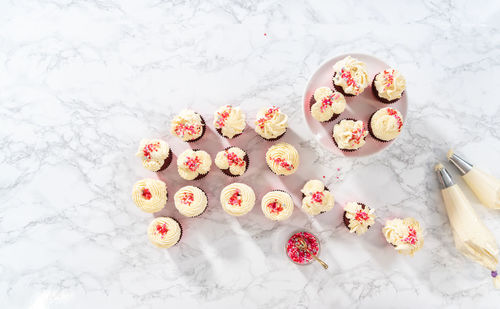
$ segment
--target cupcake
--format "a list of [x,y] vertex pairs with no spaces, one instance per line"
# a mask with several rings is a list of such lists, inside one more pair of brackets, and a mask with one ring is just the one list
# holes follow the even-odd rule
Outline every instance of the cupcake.
[[255,204],[255,194],[252,188],[245,184],[241,183],[232,183],[224,188],[221,192],[220,197],[220,201],[223,209],[229,214],[233,216],[241,216],[246,214],[251,211]]
[[206,129],[205,126],[205,122],[202,116],[191,110],[187,109],[180,112],[171,122],[171,133],[184,141],[189,142],[193,142],[199,140],[204,134]]
[[218,133],[222,136],[231,139],[237,136],[241,135],[245,128],[246,124],[245,119],[246,117],[239,107],[234,107],[230,105],[226,105],[221,107],[215,112],[214,119],[214,125]]
[[257,113],[257,119],[255,123],[256,125],[255,129],[256,133],[266,140],[271,141],[277,140],[283,136],[286,133],[288,125],[288,117],[286,114],[282,113],[279,107],[272,106],[268,108],[262,109]]
[[301,191],[303,196],[302,205],[302,210],[310,215],[314,216],[327,211],[331,210],[334,206],[334,197],[332,193],[324,185],[322,181],[318,180],[309,180],[304,186]]
[[202,178],[206,176],[210,170],[212,162],[210,155],[204,151],[195,149],[195,150],[188,149],[180,154],[177,160],[178,172],[180,176],[184,179],[189,180],[197,180]]
[[362,147],[366,143],[365,138],[368,134],[367,130],[365,129],[363,121],[358,120],[358,121],[350,119],[344,119],[335,125],[333,129],[333,139],[336,146],[343,151],[353,151],[357,150]]
[[406,81],[403,75],[398,71],[394,69],[387,69],[375,75],[372,84],[372,90],[376,98],[382,102],[387,103],[393,103],[401,98],[406,88]]
[[287,143],[280,143],[272,146],[267,150],[266,155],[266,161],[269,168],[276,174],[281,176],[294,174],[297,169],[299,165],[299,155],[296,149],[291,145]]
[[156,172],[161,171],[167,168],[170,164],[172,160],[172,152],[169,146],[165,141],[158,139],[143,139],[140,143],[138,150],[136,154],[142,161],[143,166],[147,169],[151,171]]
[[356,96],[362,93],[369,84],[368,75],[365,63],[358,60],[349,56],[335,63],[333,67],[334,72],[332,80],[334,85],[335,89],[341,93],[346,96]]
[[357,235],[361,235],[365,233],[375,222],[375,217],[374,210],[369,208],[365,204],[356,202],[348,202],[344,208],[343,221],[345,225],[351,233],[356,233]]
[[157,217],[149,224],[148,229],[148,237],[151,242],[156,246],[160,248],[168,248],[178,243],[181,237],[182,233],[182,228],[178,222],[174,219],[170,217]]
[[337,118],[345,109],[346,105],[346,101],[344,96],[339,92],[333,92],[330,88],[326,87],[321,87],[316,89],[310,101],[310,108],[311,114],[313,118],[320,122],[326,122],[331,121]]
[[265,216],[269,219],[276,221],[280,221],[288,219],[292,214],[294,208],[294,204],[291,196],[287,193],[283,191],[279,190],[274,190],[269,192],[263,196],[261,204],[262,210]]
[[418,221],[413,218],[407,218],[401,219],[397,218],[392,220],[388,220],[383,228],[383,232],[387,242],[394,246],[398,253],[406,255],[413,255],[417,251],[421,249],[424,243],[422,230]]
[[390,107],[386,107],[378,110],[374,113],[371,116],[368,123],[368,128],[370,133],[375,139],[379,141],[384,142],[390,141],[394,139],[400,134],[403,123],[403,117],[401,113],[396,109]]
[[134,184],[132,191],[132,198],[137,207],[143,211],[148,213],[152,213],[157,212],[164,208],[166,204],[168,198],[167,187],[163,181],[155,179],[142,179]]
[[195,217],[201,215],[206,209],[208,204],[208,200],[207,196],[204,191],[197,187],[191,186],[184,186],[178,190],[174,196],[174,200],[175,206],[179,212],[183,215],[187,217]]
[[224,150],[219,152],[216,156],[215,161],[216,166],[226,175],[234,177],[239,176],[244,174],[247,169],[249,164],[249,160],[248,156],[245,151],[238,147],[229,147]]

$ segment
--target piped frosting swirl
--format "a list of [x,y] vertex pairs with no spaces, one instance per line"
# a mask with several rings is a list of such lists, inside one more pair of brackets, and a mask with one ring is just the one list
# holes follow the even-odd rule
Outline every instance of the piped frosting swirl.
[[168,248],[176,244],[179,240],[181,236],[182,232],[180,225],[177,221],[169,217],[158,217],[153,220],[148,227],[148,237],[152,243],[156,246],[160,248]]
[[134,184],[132,191],[132,198],[137,207],[145,212],[149,213],[153,213],[159,211],[164,208],[167,201],[167,186],[163,181],[155,179],[142,179]]
[[280,107],[272,106],[267,108],[261,109],[257,114],[257,119],[255,123],[256,127],[255,128],[256,133],[266,139],[271,139],[276,138],[280,136],[286,132],[288,125],[288,116],[281,112]]
[[226,105],[221,107],[215,112],[214,119],[214,125],[216,129],[220,129],[221,132],[225,137],[232,138],[236,135],[241,134],[245,128],[246,125],[245,121],[246,117],[239,107],[234,107],[231,105]]
[[370,209],[369,207],[356,202],[348,202],[344,208],[345,216],[349,222],[348,227],[351,233],[355,233],[359,235],[365,234],[369,227],[375,223],[375,218],[374,209]]
[[215,159],[215,163],[217,167],[223,170],[227,170],[228,168],[230,174],[235,175],[242,175],[246,171],[247,165],[245,159],[246,153],[241,148],[237,147],[230,147],[222,151],[218,152]]
[[387,141],[394,139],[400,134],[403,124],[403,117],[401,113],[396,109],[391,107],[386,107],[376,111],[371,118],[370,124],[372,132],[377,138],[382,140]]
[[170,148],[168,144],[164,141],[159,139],[143,139],[140,143],[136,156],[141,158],[143,166],[147,169],[154,172],[158,171],[163,166],[165,161],[168,157],[170,152]]
[[365,63],[358,60],[358,59],[348,56],[343,59],[339,61],[334,64],[333,69],[335,73],[333,77],[333,83],[337,86],[341,87],[346,94],[358,95],[364,91],[369,84],[367,71]]
[[177,159],[178,172],[180,176],[184,179],[188,180],[192,180],[202,174],[207,174],[210,170],[211,165],[212,161],[209,154],[202,150],[194,150],[188,149],[181,153]]
[[406,81],[403,75],[399,71],[390,68],[383,71],[376,75],[374,82],[375,87],[377,92],[380,97],[385,99],[391,101],[401,98],[402,95],[406,88]]
[[330,88],[326,87],[320,87],[315,90],[314,95],[314,100],[316,101],[311,107],[311,114],[313,118],[321,122],[329,121],[333,116],[337,114],[341,114],[345,109],[346,105],[346,101],[344,96],[339,92],[333,92]]
[[413,255],[417,251],[421,249],[424,243],[423,234],[422,230],[418,221],[410,217],[409,218],[388,220],[383,229],[383,233],[387,241],[394,246],[398,253],[408,255]]
[[278,175],[290,175],[294,173],[297,169],[300,163],[299,154],[297,150],[291,144],[285,143],[279,143],[270,147],[266,153],[266,160],[267,164],[272,171]]
[[358,149],[366,143],[365,138],[369,132],[365,129],[363,121],[358,120],[358,121],[344,119],[334,126],[333,133],[333,137],[335,141],[340,149],[352,149],[350,150]]
[[204,129],[204,125],[201,116],[197,113],[191,110],[187,109],[181,111],[171,122],[171,133],[175,136],[179,137],[184,141],[189,141],[194,140],[200,137],[203,133]]
[[180,213],[185,216],[190,217],[194,217],[200,215],[206,208],[208,204],[208,200],[206,194],[200,189],[196,187],[192,186],[184,186],[177,191],[174,197],[175,206]]
[[326,189],[323,183],[319,180],[309,180],[304,186],[301,191],[304,195],[302,202],[302,210],[303,210],[310,215],[317,215],[323,212],[331,210],[334,206],[334,197],[332,193]]
[[288,219],[293,213],[294,205],[292,198],[288,193],[279,190],[275,190],[269,192],[263,196],[261,203],[261,207],[264,214],[267,218],[276,221],[280,221]]
[[256,197],[254,192],[252,188],[246,184],[240,183],[232,183],[224,188],[221,192],[220,197],[220,201],[223,209],[229,214],[235,216],[241,216],[246,214],[251,211],[255,204]]

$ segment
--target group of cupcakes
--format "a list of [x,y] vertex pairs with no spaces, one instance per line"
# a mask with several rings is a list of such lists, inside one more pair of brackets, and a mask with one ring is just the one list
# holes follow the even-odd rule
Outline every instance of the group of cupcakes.
[[[135,183],[132,190],[132,199],[139,209],[149,213],[156,213],[164,208],[168,199],[167,184],[160,180],[147,178]],[[163,171],[172,164],[173,153],[168,143],[160,139],[145,139],[141,141],[136,155],[141,159],[144,167],[153,172]],[[209,173],[212,165],[212,158],[207,152],[199,149],[187,149],[177,156],[177,169],[180,177],[189,181],[202,179]],[[233,183],[222,190],[220,199],[223,210],[232,215],[239,216],[248,213],[255,205],[255,194],[249,186],[241,183]],[[260,110],[257,114],[255,132],[265,140],[276,141],[286,133],[288,126],[288,116],[277,107],[272,106]],[[203,116],[187,108],[174,117],[171,122],[171,134],[186,142],[192,142],[200,140],[206,132],[206,123]],[[269,167],[276,175],[291,175],[296,171],[299,165],[298,151],[292,145],[285,143],[279,143],[269,147],[265,157]],[[224,105],[215,112],[213,123],[216,131],[225,138],[232,139],[242,134],[246,127],[246,117],[239,107]],[[177,191],[174,196],[175,207],[184,217],[199,217],[208,207],[208,197],[202,189],[196,186],[184,186]],[[155,246],[169,248],[179,242],[182,234],[181,224],[175,219],[170,217],[158,217],[151,222],[148,228],[148,237]],[[250,162],[248,154],[241,148],[233,146],[219,151],[214,158],[215,164],[226,176],[237,177],[246,173]],[[272,204],[276,209],[270,210],[263,206],[263,212],[269,219],[278,220],[288,218],[293,211],[293,201],[288,193],[280,191],[271,191],[263,197],[263,205]]]
[[[320,87],[315,90],[310,100],[310,108],[311,116],[316,120],[323,123],[335,120],[345,111],[347,104],[345,97],[355,97],[363,93],[370,85],[375,98],[381,102],[389,105],[399,100],[404,94],[406,87],[406,81],[403,75],[397,70],[388,68],[376,74],[370,84],[366,64],[355,58],[348,56],[333,65],[332,87]],[[333,127],[332,136],[333,142],[340,150],[348,152],[356,151],[366,144],[366,138],[369,134],[376,140],[380,142],[388,142],[393,140],[400,134],[403,124],[403,117],[399,110],[390,106],[376,110],[370,117],[367,124],[361,120],[346,118],[339,121]]]

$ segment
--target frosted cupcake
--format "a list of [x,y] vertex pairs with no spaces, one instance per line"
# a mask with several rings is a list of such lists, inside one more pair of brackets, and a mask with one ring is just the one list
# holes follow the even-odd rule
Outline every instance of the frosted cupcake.
[[368,131],[365,129],[363,121],[359,121],[348,119],[344,119],[335,125],[333,129],[333,140],[337,147],[343,151],[353,151],[357,150],[362,147],[366,143],[365,138],[368,134]]
[[266,140],[271,141],[277,140],[283,136],[286,133],[288,125],[288,116],[281,112],[280,108],[275,106],[270,107],[262,109],[257,113],[257,119],[255,123],[256,127],[255,128],[256,133]]
[[151,171],[156,172],[161,171],[167,168],[170,164],[172,160],[172,152],[169,146],[165,141],[158,139],[143,139],[140,143],[136,156],[141,158],[143,166],[147,169]]
[[421,249],[424,243],[423,234],[422,230],[418,221],[413,218],[407,218],[401,219],[397,218],[392,220],[387,221],[383,229],[383,233],[388,243],[394,246],[398,253],[406,255],[413,255],[417,251]]
[[374,210],[369,208],[365,204],[356,202],[348,202],[344,208],[344,212],[343,219],[344,223],[351,233],[356,233],[357,235],[361,235],[365,233],[375,222],[375,217]]
[[202,178],[206,176],[210,170],[212,162],[210,155],[206,152],[201,150],[194,150],[188,149],[180,154],[177,160],[178,172],[180,176],[184,179],[189,180],[197,180]]
[[180,112],[171,122],[171,133],[184,141],[189,142],[193,142],[199,140],[204,134],[206,129],[205,126],[205,122],[201,115],[191,110],[187,109]]
[[214,125],[218,133],[222,136],[230,139],[235,137],[241,135],[244,130],[246,125],[245,121],[246,117],[239,107],[234,107],[231,105],[226,105],[221,107],[215,112],[214,119]]
[[256,197],[254,192],[252,188],[245,184],[241,183],[234,183],[225,187],[221,192],[220,197],[220,201],[223,209],[229,214],[233,216],[241,216],[246,214],[251,211],[255,204]]
[[179,212],[183,215],[187,217],[195,217],[200,215],[206,210],[208,203],[208,199],[204,191],[197,187],[191,186],[184,186],[177,191],[174,197],[175,206]]
[[220,152],[216,155],[215,162],[216,166],[226,175],[234,177],[239,176],[244,174],[248,167],[249,161],[248,156],[245,151],[238,147],[229,147],[224,150]]
[[142,179],[134,184],[132,191],[132,198],[137,207],[143,211],[148,213],[152,213],[157,212],[164,208],[166,204],[168,198],[167,187],[163,181],[155,179]]
[[334,197],[332,193],[324,185],[322,181],[318,180],[309,180],[304,186],[301,191],[303,195],[302,206],[302,210],[310,215],[314,216],[319,214],[331,210],[334,206]]
[[376,98],[382,102],[387,103],[393,103],[399,100],[402,96],[406,88],[406,81],[403,75],[398,71],[394,69],[389,68],[377,74],[374,78],[372,84],[372,90]]
[[358,60],[349,56],[341,60],[334,64],[333,68],[334,72],[332,80],[334,85],[335,89],[341,93],[346,96],[355,96],[361,94],[369,84],[368,75],[365,63]]
[[368,128],[371,135],[377,140],[382,142],[386,142],[394,139],[400,134],[403,124],[403,116],[398,110],[394,108],[387,107],[378,110],[372,114],[368,123]]
[[300,163],[298,151],[291,145],[287,143],[280,143],[274,145],[270,147],[266,153],[266,161],[269,168],[276,174],[281,176],[294,174],[297,169]]
[[261,207],[264,214],[267,218],[276,221],[280,221],[288,219],[293,213],[294,205],[292,198],[289,194],[283,191],[279,190],[273,190],[264,195],[261,202]]
[[330,88],[326,87],[321,87],[316,89],[310,101],[310,109],[312,117],[318,121],[322,122],[326,122],[331,121],[337,118],[345,109],[346,105],[346,101],[343,95],[339,92],[333,92]]
[[170,217],[158,217],[153,220],[148,227],[148,237],[152,244],[160,248],[168,248],[178,243],[182,235],[182,229],[179,223],[174,219]]

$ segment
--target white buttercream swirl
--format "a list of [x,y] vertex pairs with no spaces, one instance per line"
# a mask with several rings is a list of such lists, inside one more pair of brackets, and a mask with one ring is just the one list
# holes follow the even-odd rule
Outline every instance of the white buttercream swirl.
[[171,122],[171,133],[175,136],[179,137],[184,141],[190,141],[199,138],[203,133],[203,129],[204,125],[202,119],[200,115],[192,110],[187,109],[181,111]]
[[327,211],[331,210],[334,206],[334,197],[332,193],[326,189],[323,183],[319,180],[309,180],[304,186],[301,191],[305,196],[302,201],[302,209],[307,213],[314,216]]
[[190,217],[194,217],[200,215],[206,208],[208,204],[208,200],[206,194],[200,189],[196,187],[192,186],[184,186],[177,191],[174,197],[175,206],[180,213],[185,216]]
[[290,175],[294,173],[297,169],[300,163],[299,154],[297,150],[291,145],[287,143],[279,143],[270,147],[266,153],[266,160],[267,164],[272,171],[278,175]]
[[340,149],[357,149],[361,147],[366,143],[365,138],[367,136],[368,132],[364,127],[363,121],[359,121],[348,120],[344,119],[334,126],[333,132],[333,136],[337,144]]
[[210,155],[206,152],[202,150],[194,150],[188,149],[180,154],[177,160],[178,172],[180,176],[184,179],[189,180],[193,180],[201,174],[207,174],[210,170],[212,162]]
[[140,143],[136,156],[141,158],[144,167],[149,170],[156,172],[162,167],[165,161],[169,155],[170,149],[169,145],[165,141],[158,139],[143,139]]
[[329,120],[335,115],[341,114],[345,109],[346,105],[346,101],[344,96],[339,92],[333,92],[330,88],[326,87],[320,87],[315,90],[314,94],[314,98],[316,102],[311,106],[311,114],[313,118],[321,122],[324,122]]
[[223,170],[229,169],[229,172],[233,175],[242,175],[246,171],[247,165],[244,159],[246,155],[245,151],[238,147],[231,147],[227,149],[222,151],[221,151],[216,155],[215,162],[216,166]]
[[406,88],[406,81],[403,75],[398,71],[394,69],[386,69],[375,76],[374,84],[379,96],[390,101],[395,100],[401,98],[402,94]]
[[413,218],[407,218],[401,219],[397,218],[395,219],[387,221],[383,229],[384,236],[388,242],[394,246],[398,253],[408,255],[413,255],[417,251],[422,248],[424,243],[422,230],[418,221]]
[[280,136],[286,132],[288,125],[288,116],[281,112],[280,108],[273,106],[272,107],[261,109],[257,114],[257,119],[255,123],[256,127],[255,128],[256,133],[266,139],[271,139],[276,138]]
[[221,192],[220,197],[220,202],[224,211],[231,215],[236,216],[241,216],[246,214],[251,211],[255,204],[256,197],[254,192],[252,188],[246,184],[240,183],[232,183],[224,188]]
[[372,115],[370,124],[373,134],[378,138],[382,140],[387,141],[394,139],[400,134],[403,123],[403,116],[399,111],[394,108],[390,107],[386,107],[378,110]]
[[153,220],[148,227],[148,237],[152,243],[156,246],[160,248],[168,248],[176,244],[179,240],[181,236],[182,232],[181,228],[178,222],[173,219],[169,217],[158,217]]
[[142,179],[134,184],[132,192],[132,198],[137,207],[145,212],[149,213],[153,213],[159,211],[165,207],[167,200],[167,186],[163,181],[155,179]]
[[275,190],[269,192],[263,196],[261,203],[261,207],[264,214],[267,218],[272,220],[279,221],[285,220],[289,218],[293,213],[294,205],[293,201],[290,195],[282,191]]
[[238,134],[241,134],[245,128],[246,124],[245,120],[246,117],[239,107],[234,107],[231,105],[226,105],[221,107],[215,112],[214,117],[214,125],[216,129],[220,129],[222,134],[226,137],[231,138]]
[[368,206],[364,206],[356,202],[348,202],[344,208],[346,218],[349,220],[349,229],[351,233],[356,233],[357,235],[361,235],[365,233],[371,225],[375,224],[375,218],[374,209],[370,209]]
[[339,61],[334,64],[333,69],[335,73],[333,77],[333,81],[335,85],[342,87],[343,91],[347,94],[357,95],[363,92],[369,84],[367,71],[365,63],[358,60],[358,59],[348,56],[347,57]]

